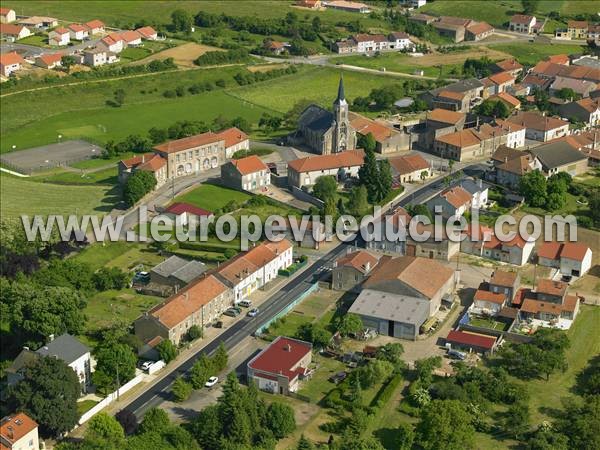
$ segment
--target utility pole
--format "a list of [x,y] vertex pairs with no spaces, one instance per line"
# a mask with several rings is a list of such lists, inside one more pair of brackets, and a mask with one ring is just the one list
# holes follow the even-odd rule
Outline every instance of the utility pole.
[[116,369],[117,387],[117,400],[121,399],[120,398],[120,393],[119,395],[120,387],[119,370],[119,364],[117,361]]

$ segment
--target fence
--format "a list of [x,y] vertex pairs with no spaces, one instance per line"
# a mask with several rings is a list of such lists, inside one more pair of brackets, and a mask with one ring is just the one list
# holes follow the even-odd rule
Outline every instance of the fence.
[[118,396],[122,395],[127,392],[135,386],[141,382],[144,376],[143,374],[140,374],[135,377],[122,386],[118,391],[113,392],[81,416],[78,422],[78,425],[82,425],[90,419],[96,414],[103,410],[107,406],[118,398]]
[[320,208],[324,208],[324,202],[308,193],[294,186],[290,186],[291,193],[298,199],[305,202],[310,203]]
[[276,314],[270,319],[264,323],[256,330],[255,334],[258,335],[262,334],[264,330],[268,328],[274,321],[287,314],[296,306],[300,303],[307,297],[318,289],[319,289],[319,283],[315,282],[305,291],[301,294],[293,301]]

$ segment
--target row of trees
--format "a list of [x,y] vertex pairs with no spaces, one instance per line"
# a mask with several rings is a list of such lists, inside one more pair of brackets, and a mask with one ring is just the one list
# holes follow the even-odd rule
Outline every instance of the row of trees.
[[187,378],[181,376],[176,379],[171,389],[176,401],[181,402],[187,399],[191,394],[193,389],[202,389],[210,377],[223,371],[227,367],[228,355],[223,343],[221,343],[212,357],[209,357],[203,352],[193,365]]

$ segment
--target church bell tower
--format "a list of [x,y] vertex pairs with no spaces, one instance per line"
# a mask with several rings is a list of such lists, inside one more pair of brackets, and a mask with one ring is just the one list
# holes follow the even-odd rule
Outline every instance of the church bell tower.
[[333,104],[333,111],[335,123],[334,136],[332,152],[335,153],[347,150],[348,148],[349,133],[348,110],[348,105],[345,98],[343,79],[343,75],[340,79],[337,97]]

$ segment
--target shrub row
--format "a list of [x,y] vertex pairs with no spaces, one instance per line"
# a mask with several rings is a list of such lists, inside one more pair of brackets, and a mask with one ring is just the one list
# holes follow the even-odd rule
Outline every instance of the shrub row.
[[403,380],[402,374],[396,374],[392,376],[384,383],[371,402],[371,406],[377,408],[381,408],[390,400],[392,395],[395,390]]

